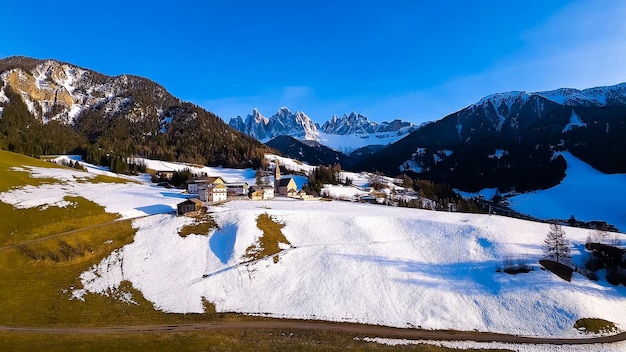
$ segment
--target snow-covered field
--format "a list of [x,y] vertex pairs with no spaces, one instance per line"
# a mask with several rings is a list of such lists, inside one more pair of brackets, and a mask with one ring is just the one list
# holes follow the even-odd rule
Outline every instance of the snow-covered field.
[[[15,188],[0,194],[0,201],[20,207],[68,206],[63,201],[66,195],[82,196],[126,217],[156,214],[133,221],[137,231],[134,242],[114,252],[100,263],[81,275],[83,287],[74,291],[75,300],[90,294],[105,294],[127,279],[159,310],[181,313],[203,311],[203,297],[216,305],[217,310],[293,318],[359,322],[393,326],[488,331],[536,336],[583,336],[573,328],[574,322],[583,317],[604,318],[626,330],[626,287],[592,281],[576,273],[570,283],[540,268],[537,263],[542,254],[541,246],[549,225],[496,216],[440,212],[341,202],[305,202],[283,198],[267,201],[233,201],[210,209],[221,230],[181,238],[176,231],[192,219],[167,214],[184,196],[181,192],[138,183],[125,184],[72,182],[90,175],[79,171],[26,167],[33,177],[52,177],[61,180],[60,184]],[[265,212],[284,225],[283,233],[292,245],[281,253],[277,264],[271,258],[244,264],[245,249],[257,241],[262,232],[256,226],[256,218]],[[496,272],[495,268],[508,258],[523,258],[535,269],[527,274],[510,275]],[[573,244],[573,261],[581,262],[588,230],[565,227],[566,236]],[[233,180],[237,172],[245,180],[241,170],[233,170]],[[626,236],[619,235],[624,243]]]
[[[127,245],[81,276],[84,288],[75,292],[76,297],[82,297],[86,292],[103,293],[127,279],[161,310],[180,313],[202,311],[202,297],[215,303],[218,310],[284,317],[359,322],[405,327],[419,326],[429,329],[450,329],[490,331],[537,336],[580,336],[572,325],[581,317],[601,317],[626,328],[626,289],[601,282],[594,282],[576,273],[571,284],[542,269],[535,263],[541,256],[541,244],[548,230],[548,225],[495,216],[449,213],[338,202],[306,202],[278,199],[264,202],[235,201],[211,209],[221,229],[208,235],[178,236],[177,229],[189,220],[164,214],[135,221],[138,231],[134,243]],[[248,264],[243,263],[246,248],[254,243],[262,233],[256,226],[256,217],[265,212],[286,225],[282,231],[293,246],[282,253],[277,264],[271,258]],[[510,256],[528,259],[535,270],[527,274],[510,275],[494,271],[497,265]],[[574,260],[580,260],[587,230],[566,228],[567,237],[575,243]]]
[[511,208],[519,212],[527,214],[544,219],[550,219],[554,218],[567,219],[574,215],[576,219],[586,221],[601,220],[613,225],[622,231],[626,231],[626,208],[622,204],[621,200],[626,199],[626,175],[622,174],[607,175],[596,170],[568,152],[561,153],[565,157],[567,164],[566,177],[560,184],[549,189],[524,194],[510,198]]

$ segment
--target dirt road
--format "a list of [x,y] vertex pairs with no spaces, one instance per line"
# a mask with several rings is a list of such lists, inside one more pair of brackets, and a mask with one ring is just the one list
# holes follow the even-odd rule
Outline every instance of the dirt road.
[[90,327],[38,327],[0,326],[0,332],[9,332],[55,334],[107,334],[183,332],[221,330],[270,329],[313,330],[349,333],[366,337],[376,337],[419,340],[432,340],[494,342],[529,344],[571,345],[605,343],[611,343],[626,340],[626,332],[608,336],[594,337],[568,338],[529,337],[485,332],[438,330],[406,329],[372,325],[324,322],[272,320],[272,321],[227,322],[179,324],[165,325]]

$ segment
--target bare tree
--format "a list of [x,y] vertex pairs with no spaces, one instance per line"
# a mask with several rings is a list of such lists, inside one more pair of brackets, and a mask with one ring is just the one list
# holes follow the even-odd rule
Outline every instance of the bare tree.
[[609,234],[605,227],[601,227],[590,231],[592,232],[591,233],[589,237],[591,243],[592,242],[605,244],[607,243],[609,238]]
[[544,241],[543,249],[546,257],[560,263],[570,258],[570,245],[569,241],[565,237],[565,232],[559,224],[555,223],[550,223],[550,229]]

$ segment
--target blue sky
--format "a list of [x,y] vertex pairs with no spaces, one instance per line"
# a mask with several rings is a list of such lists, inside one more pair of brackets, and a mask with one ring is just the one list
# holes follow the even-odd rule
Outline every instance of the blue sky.
[[58,59],[110,75],[133,74],[155,80],[177,97],[200,105],[224,118],[247,114],[255,107],[268,117],[284,106],[307,113],[315,121],[321,123],[335,115],[357,111],[377,121],[399,118],[417,122],[439,119],[492,93],[515,90],[538,91],[563,87],[582,88],[626,82],[626,1],[458,1],[185,1],[38,1],[12,1],[2,5],[4,31],[0,45],[0,57],[16,55]]

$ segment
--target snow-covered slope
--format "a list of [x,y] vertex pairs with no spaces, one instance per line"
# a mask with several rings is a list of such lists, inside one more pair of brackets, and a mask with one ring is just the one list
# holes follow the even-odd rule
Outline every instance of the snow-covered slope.
[[[34,177],[56,178],[65,182],[15,188],[0,194],[0,200],[20,208],[72,205],[62,202],[67,195],[82,196],[128,217],[156,214],[133,222],[137,232],[134,242],[120,249],[80,276],[83,287],[72,288],[75,299],[88,299],[88,294],[110,294],[119,288],[122,281],[127,280],[160,310],[179,313],[203,311],[203,298],[214,303],[218,310],[283,317],[361,322],[394,326],[488,331],[537,336],[583,336],[572,327],[577,319],[585,317],[603,318],[614,322],[622,329],[626,328],[626,289],[622,286],[610,286],[602,279],[593,282],[575,272],[571,282],[564,281],[535,264],[541,256],[541,245],[548,231],[548,225],[496,216],[440,212],[340,202],[307,202],[284,199],[269,201],[233,201],[209,209],[219,226],[219,230],[183,238],[178,235],[178,228],[194,220],[164,213],[185,196],[179,192],[141,184],[95,184],[72,181],[90,176],[82,171],[25,167],[14,172],[28,171]],[[245,263],[243,257],[248,247],[258,241],[261,231],[257,228],[256,219],[263,212],[284,224],[283,232],[290,244],[277,258]],[[573,261],[581,263],[588,230],[565,227],[566,236],[573,244]],[[496,267],[511,258],[525,260],[535,269],[529,273],[513,275],[496,272]],[[281,159],[281,165],[290,161]]]
[[[123,280],[129,280],[158,309],[171,312],[202,312],[202,297],[216,304],[218,310],[267,315],[279,317],[359,322],[405,327],[491,331],[537,336],[580,336],[573,326],[576,320],[583,317],[600,317],[617,323],[622,327],[626,325],[626,292],[623,286],[615,287],[575,274],[572,282],[566,282],[535,264],[541,255],[541,244],[548,230],[548,225],[494,216],[447,213],[339,202],[309,202],[277,200],[268,202],[235,201],[211,210],[221,229],[205,235],[189,236],[184,239],[177,235],[177,229],[189,220],[166,215],[135,221],[139,229],[135,242],[114,253],[97,266],[81,275],[84,288],[75,291],[75,297],[82,298],[89,292],[104,294],[117,288]],[[256,218],[265,212],[285,225],[283,232],[291,246],[280,253],[277,263],[272,258],[244,264],[245,249],[257,241],[262,232],[256,226]],[[510,275],[494,270],[507,258],[526,258],[535,270],[527,274]],[[586,230],[566,228],[567,237],[575,243],[574,260],[581,260],[581,249],[587,234]]]
[[548,189],[527,193],[510,198],[511,208],[522,213],[543,219],[567,219],[573,215],[576,219],[588,222],[596,220],[604,221],[615,226],[622,231],[626,231],[626,208],[621,205],[621,200],[626,199],[626,174],[616,174],[612,175],[601,173],[568,152],[562,153],[567,163],[566,176],[559,185]]

